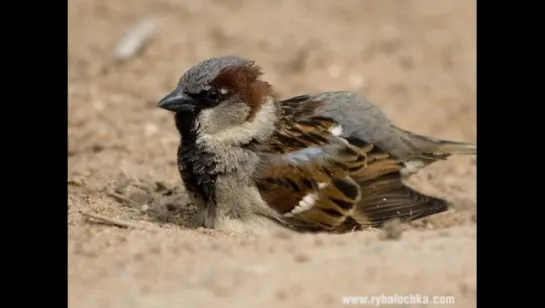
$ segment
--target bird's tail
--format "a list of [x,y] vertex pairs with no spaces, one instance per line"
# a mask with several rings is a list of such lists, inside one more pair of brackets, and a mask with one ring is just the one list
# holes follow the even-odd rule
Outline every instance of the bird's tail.
[[402,135],[407,142],[409,144],[420,152],[440,157],[447,157],[451,155],[477,155],[477,145],[473,143],[455,141],[439,139],[427,136],[421,135],[396,127],[400,131],[402,132]]
[[427,137],[420,136],[421,138],[425,138],[433,141],[434,145],[434,152],[455,155],[473,155],[477,154],[477,148],[476,144],[455,141],[436,139],[434,139]]

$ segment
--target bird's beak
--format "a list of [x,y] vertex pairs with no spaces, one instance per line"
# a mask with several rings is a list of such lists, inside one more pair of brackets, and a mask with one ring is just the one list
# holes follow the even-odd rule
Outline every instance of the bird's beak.
[[188,95],[177,89],[172,92],[159,101],[157,107],[170,111],[175,112],[194,112],[196,104],[196,101]]

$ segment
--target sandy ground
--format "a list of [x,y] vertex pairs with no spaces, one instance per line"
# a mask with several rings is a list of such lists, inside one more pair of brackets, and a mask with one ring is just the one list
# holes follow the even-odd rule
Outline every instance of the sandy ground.
[[[422,191],[447,198],[455,204],[451,211],[404,227],[399,240],[385,240],[380,231],[367,231],[343,235],[305,235],[281,233],[269,238],[187,229],[184,224],[191,213],[175,165],[175,155],[178,139],[170,113],[155,108],[155,103],[175,85],[180,74],[194,63],[214,55],[235,54],[255,59],[266,72],[266,77],[284,97],[310,92],[343,89],[357,91],[381,106],[400,127],[444,138],[476,141],[476,17],[474,1],[459,0],[425,1],[356,0],[352,1],[288,0],[284,1],[246,0],[186,1],[180,0],[70,0],[69,5],[69,172],[68,251],[69,307],[102,307],[341,307],[343,296],[411,295],[432,296],[452,296],[456,302],[450,307],[476,307],[476,158],[455,158],[438,163],[413,179],[411,183]],[[111,59],[115,46],[130,26],[147,17],[157,17],[160,25],[153,39],[140,55],[124,63],[113,65]],[[129,222],[134,229],[94,223],[82,216],[81,211]],[[426,306],[408,302],[403,307]]]

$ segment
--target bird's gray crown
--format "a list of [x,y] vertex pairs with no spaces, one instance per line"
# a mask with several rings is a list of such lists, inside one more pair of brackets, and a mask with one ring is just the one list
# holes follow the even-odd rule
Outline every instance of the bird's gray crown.
[[179,86],[182,87],[185,92],[192,93],[198,93],[207,88],[216,78],[220,73],[227,68],[232,67],[251,66],[254,62],[247,59],[235,56],[223,56],[219,57],[216,57],[205,60],[192,67],[183,74],[179,82]]

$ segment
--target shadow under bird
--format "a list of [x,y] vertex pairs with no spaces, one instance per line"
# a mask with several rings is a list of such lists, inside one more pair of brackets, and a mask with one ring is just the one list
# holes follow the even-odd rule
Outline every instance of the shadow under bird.
[[158,107],[174,112],[175,124],[181,136],[177,154],[177,162],[184,185],[192,201],[199,209],[193,225],[227,231],[259,233],[285,228],[297,231],[321,231],[341,233],[371,227],[379,227],[388,220],[397,218],[405,222],[446,211],[448,201],[421,193],[405,185],[404,180],[422,168],[454,154],[476,154],[476,144],[442,140],[413,133],[395,126],[379,108],[357,94],[343,91],[304,95],[281,100],[277,98],[271,85],[260,78],[262,73],[254,61],[234,56],[223,56],[206,60],[192,67],[182,75],[176,88],[159,102]]

